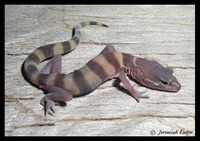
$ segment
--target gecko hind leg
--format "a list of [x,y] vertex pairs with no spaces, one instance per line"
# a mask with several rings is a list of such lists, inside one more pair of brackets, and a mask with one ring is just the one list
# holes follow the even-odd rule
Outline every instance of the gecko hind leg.
[[59,54],[58,54],[52,58],[46,65],[42,70],[42,73],[48,74],[53,73],[61,73],[62,67],[62,56]]
[[[47,113],[49,114],[52,114],[52,112],[55,113],[55,110],[53,108],[57,102],[61,102],[70,101],[72,99],[72,95],[70,93],[63,89],[58,86],[50,86],[46,85],[48,86],[43,86],[49,93],[44,96],[41,101],[40,104],[44,106],[45,114],[46,117]],[[50,74],[55,73],[59,74],[60,72],[61,74],[62,62],[62,56],[59,54],[58,54],[52,58],[42,70],[42,73]]]
[[49,93],[44,96],[41,100],[40,104],[43,106],[44,106],[45,114],[46,117],[47,113],[50,114],[52,114],[52,112],[55,113],[55,110],[52,108],[55,106],[56,102],[62,102],[69,101],[71,100],[73,96],[70,93],[63,89],[59,87],[55,86],[45,86],[46,89]]

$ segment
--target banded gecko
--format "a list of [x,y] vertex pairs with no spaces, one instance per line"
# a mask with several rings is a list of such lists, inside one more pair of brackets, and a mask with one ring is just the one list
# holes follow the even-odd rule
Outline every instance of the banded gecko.
[[[84,66],[79,69],[72,72],[68,74],[61,73],[62,64],[61,61],[61,54],[63,54],[73,50],[79,45],[82,34],[80,29],[86,26],[92,25],[96,25],[105,27],[109,27],[103,23],[91,21],[82,22],[75,26],[74,35],[72,38],[66,41],[42,46],[34,50],[27,58],[24,63],[24,71],[28,79],[33,83],[50,92],[44,96],[40,102],[44,107],[45,112],[45,116],[48,114],[52,114],[55,112],[53,108],[56,102],[63,102],[70,101],[73,96],[77,96],[86,94],[92,91],[107,80],[117,77],[121,80],[124,85],[136,100],[138,103],[140,98],[148,98],[148,96],[142,94],[147,91],[140,92],[134,89],[125,75],[129,75],[136,80],[145,86],[151,88],[166,91],[176,92],[180,90],[181,86],[177,79],[173,75],[173,71],[169,68],[165,68],[160,64],[154,61],[141,58],[124,53],[117,52],[114,47],[110,44],[105,47],[99,54],[91,60]],[[42,70],[41,73],[38,69],[39,63],[50,57],[53,57]]]

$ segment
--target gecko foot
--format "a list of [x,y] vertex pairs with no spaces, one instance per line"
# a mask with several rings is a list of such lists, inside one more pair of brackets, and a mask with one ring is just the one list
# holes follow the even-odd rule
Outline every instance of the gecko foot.
[[147,92],[146,88],[145,90],[141,91],[142,92],[136,91],[136,95],[135,93],[134,98],[135,98],[137,102],[139,102],[139,98],[142,98],[149,99],[149,96],[147,95],[142,95]]
[[47,114],[54,115],[52,114],[56,112],[54,110],[53,107],[55,106],[55,102],[50,99],[46,96],[44,96],[41,100],[40,104],[43,106],[44,106],[45,113],[45,117]]

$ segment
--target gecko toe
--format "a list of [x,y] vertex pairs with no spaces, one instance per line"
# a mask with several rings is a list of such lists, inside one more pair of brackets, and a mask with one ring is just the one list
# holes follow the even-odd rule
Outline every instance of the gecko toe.
[[147,95],[139,95],[138,98],[150,99],[149,98],[149,96]]
[[147,99],[149,99],[149,96],[147,95],[142,95],[147,92],[146,88],[145,90],[141,91],[142,92],[136,91],[136,95],[134,96],[137,102],[141,101],[140,100],[140,98]]
[[[55,104],[56,103],[52,101],[48,101],[45,106],[45,117],[47,114],[54,115],[52,114],[55,113],[54,109],[53,108]],[[54,113],[52,113],[52,112],[53,112]]]
[[138,93],[138,98],[144,98],[149,99],[149,96],[147,95],[142,95],[147,92],[147,89],[144,90],[139,92]]
[[147,89],[144,90],[139,92],[139,94],[143,94],[147,92]]
[[55,106],[55,102],[45,96],[41,101],[40,103],[43,107],[44,105],[45,115],[46,116],[48,114],[52,115],[56,112],[55,111],[53,107]]

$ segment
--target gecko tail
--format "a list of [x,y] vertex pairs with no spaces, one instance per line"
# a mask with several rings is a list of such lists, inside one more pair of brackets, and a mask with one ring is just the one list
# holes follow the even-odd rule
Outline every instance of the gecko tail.
[[[26,59],[24,63],[24,70],[26,74],[28,79],[35,84],[38,84],[39,78],[43,78],[39,76],[42,74],[41,73],[38,69],[38,67],[39,63],[58,54],[64,54],[69,52],[75,49],[79,44],[82,36],[81,29],[82,28],[86,26],[93,25],[108,27],[108,26],[100,22],[90,21],[85,21],[87,22],[82,22],[76,25],[74,29],[74,34],[71,39],[62,42],[54,43],[42,46],[34,50]],[[48,76],[48,74],[43,74],[41,75],[47,78]]]

